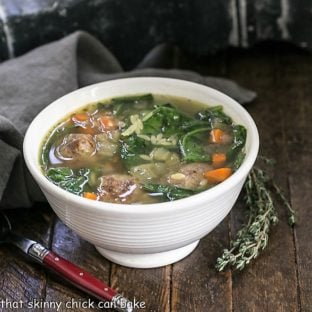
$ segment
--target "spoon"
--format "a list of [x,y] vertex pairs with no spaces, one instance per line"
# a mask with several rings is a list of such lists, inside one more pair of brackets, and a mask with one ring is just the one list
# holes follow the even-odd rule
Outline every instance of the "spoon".
[[132,306],[130,301],[118,293],[103,282],[99,280],[86,271],[58,255],[37,242],[18,235],[12,231],[11,223],[6,215],[2,212],[0,212],[0,243],[8,243],[16,246],[28,256],[37,262],[54,271],[59,274],[80,289],[100,300],[111,301],[111,307],[116,310],[122,312],[133,312]]

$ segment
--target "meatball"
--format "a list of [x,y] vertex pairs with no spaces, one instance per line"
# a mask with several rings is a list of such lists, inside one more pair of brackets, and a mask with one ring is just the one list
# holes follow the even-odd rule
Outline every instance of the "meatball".
[[168,183],[173,185],[177,187],[194,190],[198,190],[202,189],[207,185],[207,181],[203,175],[207,171],[212,169],[211,165],[204,163],[192,163],[184,165],[180,168],[178,172],[168,175]]
[[57,148],[58,153],[61,157],[74,159],[79,158],[82,156],[90,156],[94,154],[96,150],[96,146],[95,142],[90,134],[80,134],[76,133],[74,134],[69,134],[65,136],[61,145]]
[[101,201],[116,203],[125,203],[129,204],[131,203],[138,202],[140,197],[143,193],[139,186],[134,178],[128,175],[122,174],[113,174],[111,175],[107,175],[100,178],[101,182],[98,189]]

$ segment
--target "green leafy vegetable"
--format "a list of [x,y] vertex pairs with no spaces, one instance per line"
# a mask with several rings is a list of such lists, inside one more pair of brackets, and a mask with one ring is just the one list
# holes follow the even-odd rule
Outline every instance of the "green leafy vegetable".
[[152,112],[151,116],[143,122],[144,127],[142,133],[148,135],[153,135],[161,133],[165,136],[169,136],[175,134],[182,134],[183,130],[180,125],[185,122],[190,120],[191,118],[180,112],[174,107],[169,104],[156,107]]
[[[143,129],[140,134],[147,135],[152,135],[157,136],[161,134],[165,141],[173,135],[181,135],[185,132],[181,127],[181,123],[191,120],[191,118],[177,111],[177,109],[169,104],[158,106],[150,113],[150,117],[143,121]],[[145,154],[149,154],[152,148],[152,143],[139,137],[135,134],[131,134],[131,135],[124,137],[121,144],[121,157],[126,168],[128,169],[134,166],[144,163],[140,155]],[[177,148],[176,145],[170,148]]]
[[127,137],[126,137],[122,140],[120,152],[120,155],[126,168],[129,169],[132,167],[142,163],[143,161],[140,155],[145,154],[149,153],[148,152],[151,148],[151,143],[141,138],[136,135],[131,135]]
[[211,126],[212,126],[217,123],[220,124],[232,125],[232,119],[223,112],[223,107],[221,106],[215,106],[202,111],[198,112],[196,116],[196,118],[200,120],[205,121]]
[[245,152],[244,152],[241,150],[240,150],[237,155],[233,163],[232,162],[232,167],[235,172],[241,165],[245,157]]
[[59,167],[55,168],[50,168],[47,172],[47,176],[49,180],[63,189],[75,194],[80,195],[83,191],[84,186],[88,181],[88,175],[90,170],[88,169],[80,169],[75,173],[71,168],[65,167]]
[[205,121],[200,120],[196,119],[191,119],[189,120],[183,121],[181,125],[181,129],[182,129],[184,133],[197,129],[201,128],[210,127],[210,124]]
[[87,185],[91,192],[92,191],[98,186],[98,182],[99,177],[103,175],[104,173],[102,168],[100,167],[92,167],[94,168],[90,168],[90,171],[88,177],[88,183],[84,189],[86,191]]
[[153,102],[153,95],[151,94],[144,94],[142,95],[138,95],[126,97],[121,97],[113,98],[112,101],[113,105],[112,103],[113,110],[115,115],[120,116],[122,115],[126,117],[133,113],[134,105],[137,105],[144,106]]
[[232,160],[237,156],[240,151],[244,146],[246,141],[247,133],[246,129],[244,126],[240,125],[233,125],[233,143],[227,153],[227,158],[228,160]]
[[208,134],[211,129],[212,128],[200,128],[187,133],[188,134],[184,135],[180,141],[180,149],[184,160],[190,162],[194,162],[198,161],[209,162],[211,161],[211,156],[204,150],[203,145],[203,141],[208,139]]
[[181,199],[192,195],[196,194],[196,192],[192,190],[191,190],[180,188],[174,186],[159,184],[155,184],[149,183],[143,185],[143,189],[152,193],[158,193],[165,197],[170,201]]
[[122,116],[126,117],[133,113],[133,110],[135,106],[140,106],[140,109],[142,109],[149,104],[153,102],[153,95],[151,94],[142,94],[144,95],[139,95],[124,97],[117,97],[112,99],[112,103],[111,104],[105,103],[101,103],[101,102],[97,104],[97,108],[100,110],[105,109],[113,111],[113,114],[117,116]]

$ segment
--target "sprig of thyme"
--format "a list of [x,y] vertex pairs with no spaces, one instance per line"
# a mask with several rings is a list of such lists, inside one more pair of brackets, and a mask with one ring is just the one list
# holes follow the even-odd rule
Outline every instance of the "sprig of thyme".
[[[268,244],[269,233],[272,226],[278,223],[278,216],[275,205],[275,199],[277,195],[281,200],[288,211],[288,222],[292,227],[295,223],[295,213],[281,190],[269,177],[261,168],[254,167],[249,174],[244,185],[245,196],[245,200],[247,208],[247,220],[240,230],[237,232],[236,237],[230,244],[230,249],[224,249],[221,257],[217,258],[216,269],[222,272],[226,267],[231,267],[242,270],[245,266],[249,264],[251,260],[256,258],[262,250],[266,248]],[[272,164],[272,160],[262,157],[260,158],[267,164]]]
[[296,222],[296,219],[295,212],[291,206],[289,202],[286,198],[283,192],[280,188],[281,187],[277,186],[275,182],[273,182],[272,185],[274,189],[276,194],[278,195],[288,211],[288,223],[290,226],[294,226]]

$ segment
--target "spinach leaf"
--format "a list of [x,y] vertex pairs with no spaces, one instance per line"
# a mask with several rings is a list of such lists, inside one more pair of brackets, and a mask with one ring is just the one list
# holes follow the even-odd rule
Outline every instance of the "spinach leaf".
[[148,153],[151,147],[151,143],[141,138],[136,135],[131,135],[129,136],[124,138],[121,143],[120,155],[126,168],[129,169],[134,166],[142,163],[143,161],[140,155]]
[[191,120],[191,118],[181,113],[174,107],[169,104],[165,104],[167,105],[162,105],[157,107],[152,111],[152,115],[148,119],[143,122],[144,127],[142,133],[148,135],[155,135],[161,133],[165,136],[170,136],[174,134],[179,134],[183,133],[183,129],[181,128],[181,124],[187,121]]
[[241,150],[240,150],[237,155],[232,164],[232,167],[235,172],[241,165],[245,157],[245,153]]
[[210,127],[209,126],[211,125],[205,121],[200,120],[196,119],[190,119],[192,120],[187,120],[182,123],[181,125],[181,129],[183,129],[184,133],[200,128]]
[[233,160],[238,154],[244,146],[246,141],[247,132],[245,127],[241,125],[234,125],[233,128],[233,143],[230,148],[227,152],[227,159],[229,160]]
[[180,146],[180,150],[184,160],[188,162],[194,162],[198,161],[209,162],[211,161],[211,156],[204,150],[203,146],[204,146],[203,142],[208,139],[209,135],[208,134],[211,129],[210,127],[205,127],[207,128],[202,128],[194,130],[190,132],[183,136],[179,142]]
[[196,194],[196,192],[192,190],[180,188],[174,186],[161,184],[157,184],[147,183],[149,184],[145,184],[141,187],[147,191],[151,193],[158,193],[165,197],[170,201],[180,199]]
[[152,103],[153,101],[153,95],[151,94],[145,94],[141,95],[137,95],[133,96],[121,97],[114,98],[112,99],[112,103],[114,110],[114,115],[121,116],[121,115],[125,116],[129,116],[132,112],[133,114],[134,105],[143,104],[141,105],[147,106],[147,105]]
[[47,172],[47,176],[49,180],[63,189],[75,194],[80,195],[83,191],[84,185],[88,182],[88,178],[89,170],[87,169],[80,169],[75,173],[71,168],[65,167],[59,167],[55,168],[50,168]]
[[203,111],[201,111],[196,114],[196,118],[200,120],[208,122],[208,124],[212,126],[213,124],[218,123],[223,124],[221,123],[228,125],[232,124],[232,119],[223,112],[223,107],[221,106],[213,106],[215,107],[211,107]]

